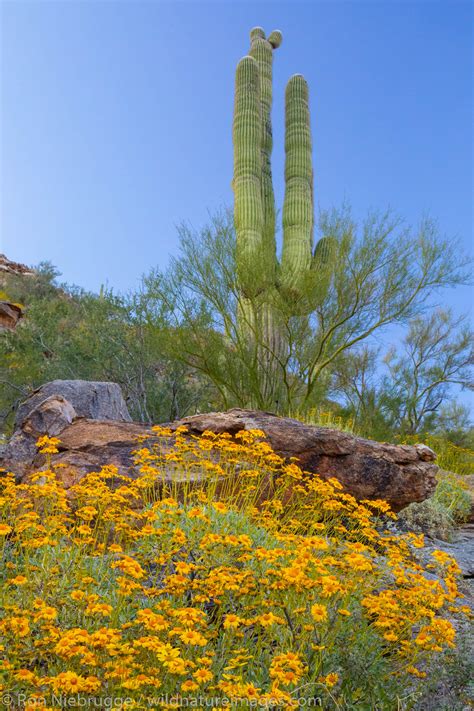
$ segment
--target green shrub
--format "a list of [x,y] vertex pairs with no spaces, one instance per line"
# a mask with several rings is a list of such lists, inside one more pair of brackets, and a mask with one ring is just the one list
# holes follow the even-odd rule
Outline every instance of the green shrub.
[[454,520],[444,505],[433,497],[419,503],[413,503],[409,505],[399,513],[398,520],[398,525],[404,530],[411,531],[415,533],[422,533],[435,538],[439,538],[443,540],[449,540],[453,534],[454,528]]
[[434,499],[437,504],[445,509],[448,514],[452,519],[454,523],[461,523],[467,520],[471,509],[472,502],[468,487],[461,477],[451,472],[442,471],[439,476],[438,484],[434,495]]

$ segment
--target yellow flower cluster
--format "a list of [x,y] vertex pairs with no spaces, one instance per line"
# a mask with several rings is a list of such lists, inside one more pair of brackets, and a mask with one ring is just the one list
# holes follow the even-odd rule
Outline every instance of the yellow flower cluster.
[[298,699],[321,698],[327,710],[356,703],[370,707],[383,690],[384,698],[396,699],[408,676],[414,681],[424,675],[423,666],[438,652],[455,644],[455,630],[447,616],[462,613],[456,581],[459,570],[452,558],[439,551],[432,555],[439,577],[427,576],[412,554],[423,542],[414,535],[395,536],[387,527],[387,520],[394,517],[385,501],[357,501],[335,480],[326,481],[302,471],[294,461],[287,463],[272,451],[259,431],[243,431],[234,437],[206,432],[200,438],[156,427],[149,439],[141,438],[130,474],[110,465],[87,475],[66,491],[52,457],[60,442],[43,437],[37,444],[47,456],[47,467],[18,486],[10,474],[0,479],[0,546],[2,554],[0,631],[3,689],[40,699],[54,693],[132,699],[126,708],[145,709],[158,694],[204,695],[295,708]]

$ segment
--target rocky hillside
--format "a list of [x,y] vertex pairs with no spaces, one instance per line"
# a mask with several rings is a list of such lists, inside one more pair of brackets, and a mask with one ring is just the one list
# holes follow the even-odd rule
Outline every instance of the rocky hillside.
[[7,274],[11,274],[15,275],[24,276],[32,275],[35,273],[34,270],[24,264],[18,263],[8,259],[5,254],[0,254],[0,285],[2,282],[2,275]]

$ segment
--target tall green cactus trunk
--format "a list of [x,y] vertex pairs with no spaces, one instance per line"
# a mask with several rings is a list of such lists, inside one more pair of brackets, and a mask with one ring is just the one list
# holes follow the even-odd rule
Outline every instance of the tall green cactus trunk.
[[273,31],[267,39],[262,28],[254,28],[250,33],[251,45],[249,54],[238,63],[236,74],[233,131],[234,155],[234,215],[236,234],[236,254],[239,295],[239,326],[241,335],[254,355],[259,377],[261,398],[258,406],[277,407],[282,397],[281,376],[288,350],[283,327],[282,312],[299,314],[311,311],[329,284],[331,257],[334,248],[329,237],[320,240],[313,255],[313,230],[314,216],[312,152],[307,82],[300,74],[289,79],[286,91],[285,126],[285,196],[283,210],[283,246],[281,264],[277,260],[274,195],[271,170],[272,134],[271,120],[273,51],[280,46],[282,38],[280,31]]
[[302,75],[295,75],[289,81],[286,88],[285,116],[285,193],[283,211],[283,232],[284,238],[281,265],[281,283],[291,292],[301,290],[302,283],[311,265],[313,234],[313,183],[312,148],[308,99],[308,86]]

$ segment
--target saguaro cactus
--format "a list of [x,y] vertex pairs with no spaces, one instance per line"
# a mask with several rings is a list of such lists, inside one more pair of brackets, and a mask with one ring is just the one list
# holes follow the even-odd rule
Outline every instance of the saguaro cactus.
[[[279,31],[273,31],[267,39],[262,28],[256,27],[250,33],[251,45],[249,53],[237,64],[233,131],[234,149],[234,169],[235,221],[240,284],[244,294],[250,296],[259,293],[269,286],[279,287],[294,299],[298,297],[310,271],[325,267],[331,250],[330,241],[326,237],[313,253],[313,183],[312,150],[307,82],[301,74],[294,75],[287,83],[285,113],[285,177],[286,185],[283,212],[283,248],[281,264],[277,265],[275,233],[275,209],[271,170],[272,133],[271,122],[273,51],[280,46],[283,37]],[[253,278],[257,271],[259,278],[257,284]]]
[[236,73],[233,131],[234,155],[234,206],[238,283],[241,294],[240,317],[242,328],[255,332],[259,328],[263,348],[267,353],[264,362],[279,360],[285,348],[277,303],[288,313],[293,309],[296,315],[312,310],[328,285],[334,247],[330,238],[322,238],[313,253],[313,229],[314,217],[312,151],[307,83],[302,75],[296,74],[289,80],[286,90],[285,125],[285,194],[282,219],[283,243],[281,262],[277,260],[275,229],[275,205],[271,169],[272,134],[271,121],[273,52],[281,45],[282,34],[275,30],[266,38],[262,28],[256,27],[250,33],[251,44],[249,54],[240,60]]

